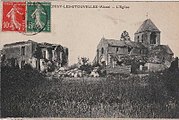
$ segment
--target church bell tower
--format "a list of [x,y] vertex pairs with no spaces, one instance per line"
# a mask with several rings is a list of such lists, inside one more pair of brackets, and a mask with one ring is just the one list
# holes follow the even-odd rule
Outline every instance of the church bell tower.
[[134,35],[135,36],[134,41],[137,42],[141,42],[144,46],[148,48],[152,48],[154,46],[160,45],[160,31],[150,19],[148,19],[144,21],[143,24],[142,24]]

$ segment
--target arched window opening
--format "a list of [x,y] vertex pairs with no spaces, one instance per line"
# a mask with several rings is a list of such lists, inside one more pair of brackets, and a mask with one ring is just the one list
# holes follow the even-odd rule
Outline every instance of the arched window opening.
[[139,36],[137,36],[137,42],[141,41],[139,40]]
[[25,55],[25,46],[22,46],[21,49],[21,55]]
[[156,38],[157,36],[155,32],[152,32],[150,36],[150,44],[156,44]]
[[143,43],[145,38],[145,35],[143,33],[142,36],[141,42]]
[[97,48],[97,55],[99,55],[99,50]]
[[128,47],[128,55],[130,53],[133,48],[132,47]]
[[101,54],[104,54],[104,48],[101,48]]
[[119,50],[118,46],[116,49],[116,52],[120,51]]

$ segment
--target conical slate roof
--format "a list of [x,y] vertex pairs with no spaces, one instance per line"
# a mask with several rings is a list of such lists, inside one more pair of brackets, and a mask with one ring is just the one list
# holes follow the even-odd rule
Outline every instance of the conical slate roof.
[[160,32],[160,31],[150,19],[146,19],[148,20],[145,20],[141,26],[139,28],[136,33],[138,33],[146,31],[156,31]]

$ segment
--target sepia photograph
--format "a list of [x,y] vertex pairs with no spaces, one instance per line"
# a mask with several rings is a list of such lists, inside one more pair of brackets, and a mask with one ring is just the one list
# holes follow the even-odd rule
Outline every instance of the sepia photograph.
[[1,76],[0,82],[1,88],[0,101],[0,114],[1,118],[87,118],[147,118],[152,119],[156,118],[165,119],[179,119],[179,22],[179,2],[175,1],[104,1],[49,0],[27,0],[1,0],[0,5],[0,70]]

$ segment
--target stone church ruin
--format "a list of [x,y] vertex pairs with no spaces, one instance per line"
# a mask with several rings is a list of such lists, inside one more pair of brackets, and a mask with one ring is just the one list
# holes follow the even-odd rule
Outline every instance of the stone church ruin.
[[[105,65],[112,70],[118,69],[118,72],[127,72],[148,71],[158,71],[163,70],[170,67],[173,57],[174,54],[168,45],[161,45],[160,42],[160,34],[161,32],[150,19],[146,19],[143,23],[139,28],[134,34],[134,41],[131,40],[129,36],[128,32],[124,31],[121,36],[120,40],[112,39],[107,39],[103,37],[100,41],[97,47],[95,59],[94,59],[93,63],[103,65]],[[127,68],[131,67],[131,69]]]
[[60,45],[47,43],[38,43],[31,40],[26,41],[18,42],[17,42],[9,44],[5,44],[1,52],[1,59],[2,65],[14,67],[22,68],[26,65],[30,65],[31,67],[36,69],[40,71],[48,71],[52,70],[56,67],[60,67],[67,66],[68,64],[68,48],[64,47]]

